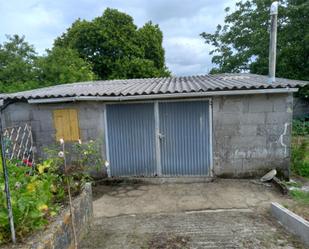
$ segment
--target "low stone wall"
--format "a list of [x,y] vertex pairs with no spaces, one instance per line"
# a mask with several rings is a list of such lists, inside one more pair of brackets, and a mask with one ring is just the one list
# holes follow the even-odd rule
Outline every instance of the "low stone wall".
[[[69,207],[62,212],[57,219],[57,220],[53,222],[47,230],[34,236],[29,238],[28,242],[24,244],[20,247],[15,248],[22,249],[65,249],[74,248],[74,239],[72,227],[71,222],[71,217]],[[93,216],[92,191],[91,184],[87,183],[84,188],[81,194],[75,199],[73,201],[75,220],[75,225],[77,234],[77,238],[80,240],[87,232],[91,224]]]
[[277,203],[272,203],[271,206],[271,211],[273,216],[277,219],[279,223],[285,227],[288,231],[296,235],[301,238],[301,239],[305,244],[309,246],[309,222]]

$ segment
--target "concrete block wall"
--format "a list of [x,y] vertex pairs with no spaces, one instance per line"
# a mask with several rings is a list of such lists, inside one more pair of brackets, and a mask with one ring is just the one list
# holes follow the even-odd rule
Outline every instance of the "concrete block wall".
[[[269,94],[226,96],[213,97],[212,101],[213,119],[213,173],[215,176],[228,177],[247,177],[261,175],[271,169],[276,168],[287,176],[289,175],[290,152],[291,128],[292,118],[293,98],[292,94],[287,93],[281,94]],[[105,104],[101,102],[83,102],[48,104],[31,104],[19,102],[8,106],[4,113],[4,127],[28,123],[32,126],[33,134],[36,147],[37,147],[38,157],[44,157],[43,150],[44,147],[49,147],[56,143],[55,138],[55,132],[52,114],[53,109],[74,108],[78,110],[80,132],[82,141],[97,140],[102,141],[102,156],[105,160],[105,149],[104,118]]]
[[222,96],[213,98],[213,149],[214,175],[225,177],[247,177],[261,175],[271,169],[276,168],[287,177],[289,173],[291,129],[292,119],[293,96],[288,93],[286,94],[266,94],[252,95]]
[[105,107],[104,103],[94,102],[59,103],[55,104],[30,104],[21,102],[17,102],[8,106],[4,113],[3,121],[4,123],[4,127],[18,126],[27,123],[31,125],[38,158],[44,158],[44,148],[50,148],[57,143],[55,136],[56,130],[55,132],[53,117],[53,110],[69,108],[77,109],[78,113],[80,133],[80,137],[82,141],[99,140],[102,146],[102,155],[105,159],[104,132],[104,115]]

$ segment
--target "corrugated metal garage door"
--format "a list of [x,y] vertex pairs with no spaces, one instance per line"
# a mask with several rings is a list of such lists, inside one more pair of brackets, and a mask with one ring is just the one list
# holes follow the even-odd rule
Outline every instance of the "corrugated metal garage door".
[[191,102],[171,102],[159,103],[159,113],[161,141],[160,140],[161,161],[162,175],[172,176],[191,175],[197,176],[208,175],[210,164],[210,156],[209,111],[209,101],[193,101]]
[[169,176],[209,176],[211,160],[210,124],[209,119],[209,101],[185,101],[183,102],[162,102],[138,104],[121,104],[107,105],[107,116],[108,150],[112,176],[152,176],[156,175]]
[[155,130],[154,111],[153,104],[117,104],[115,105],[107,105],[107,119],[108,141],[109,155],[111,174],[113,176],[153,176],[156,171],[155,144]]

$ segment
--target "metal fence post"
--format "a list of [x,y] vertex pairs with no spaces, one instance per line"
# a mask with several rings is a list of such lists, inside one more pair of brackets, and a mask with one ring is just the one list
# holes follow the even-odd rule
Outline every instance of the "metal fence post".
[[0,110],[0,136],[1,152],[1,156],[3,171],[3,175],[5,183],[5,189],[7,204],[8,213],[10,226],[12,242],[15,244],[16,243],[16,239],[14,223],[12,208],[11,203],[11,199],[9,187],[9,181],[7,168],[5,156],[5,148],[3,139],[2,122],[2,110]]

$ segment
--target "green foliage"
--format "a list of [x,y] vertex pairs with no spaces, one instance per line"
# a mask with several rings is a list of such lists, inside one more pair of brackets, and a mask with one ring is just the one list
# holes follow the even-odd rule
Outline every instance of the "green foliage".
[[38,56],[33,46],[27,43],[24,38],[17,35],[7,37],[7,41],[0,45],[0,92],[14,92],[33,89],[41,87],[73,82],[90,81],[98,79],[113,79],[163,77],[171,75],[165,65],[165,54],[162,45],[163,35],[158,25],[155,25],[150,22],[146,23],[142,28],[138,29],[134,23],[132,17],[117,10],[107,8],[102,15],[91,21],[77,19],[72,25],[62,36],[57,38],[52,49],[46,51],[46,55],[42,56]]
[[298,120],[293,120],[293,129],[292,131],[293,135],[298,136],[304,136],[309,135],[309,121],[307,121],[303,119],[296,119]]
[[304,139],[299,142],[301,143],[293,143],[292,146],[292,152],[291,156],[292,166],[291,168],[294,173],[300,176],[307,177],[309,177],[309,147],[308,142]]
[[69,48],[64,48],[56,47],[51,50],[47,50],[47,56],[43,56],[38,58],[37,62],[37,66],[39,69],[39,81],[47,85],[52,85],[57,84],[77,82],[84,81],[91,81],[95,79],[95,75],[92,71],[91,65],[79,57],[79,55],[76,51]]
[[17,35],[12,36],[7,36],[7,41],[0,45],[0,92],[8,92],[28,89],[38,87],[37,77],[37,73],[35,67],[35,63],[37,55],[35,51],[33,46],[29,45],[25,40],[25,37],[20,37]]
[[[64,194],[62,179],[57,176],[56,174],[49,172],[49,162],[44,162],[44,169],[39,165],[38,170],[34,175],[30,176],[28,167],[18,166],[15,163],[8,161],[9,186],[10,186],[12,208],[13,210],[15,228],[18,238],[22,238],[30,232],[43,228],[48,222],[50,218],[56,215],[59,209],[59,205],[58,202],[63,200]],[[4,190],[4,180],[1,176],[0,181],[0,244],[9,241],[10,231],[7,211],[6,198]]]
[[[211,61],[218,66],[210,71],[213,73],[222,73],[250,71],[249,72],[266,75],[268,71],[269,29],[270,21],[269,10],[272,0],[249,0],[245,1],[238,1],[233,12],[227,7],[224,25],[218,25],[215,33],[207,33],[205,32],[201,34],[207,44],[211,44],[215,48],[209,53],[213,56]],[[281,0],[279,9],[278,20],[278,35],[277,58],[277,76],[287,78],[309,80],[309,1],[305,0]],[[301,92],[301,96],[309,95],[308,89],[304,88]]]
[[96,76],[92,71],[92,66],[87,62],[80,58],[78,53],[72,49],[56,48],[47,51],[47,55],[42,56],[38,56],[33,47],[26,42],[24,37],[19,37],[17,34],[12,37],[8,36],[8,41],[4,42],[2,46],[0,43],[0,92],[14,92],[28,90],[51,85],[81,81],[95,80]]
[[70,48],[75,50],[79,53],[80,57],[90,62],[93,66],[93,70],[100,79],[133,78],[165,76],[170,74],[167,70],[164,64],[164,50],[162,46],[162,42],[163,36],[161,31],[157,25],[154,25],[150,22],[145,24],[141,29],[137,29],[132,17],[117,10],[108,8],[104,12],[102,16],[98,17],[91,21],[77,19],[72,25],[62,36],[57,38],[54,43],[55,47]]
[[87,142],[81,143],[83,142],[73,144],[73,152],[75,155],[75,161],[72,163],[74,164],[85,171],[86,170],[94,170],[92,169],[100,170],[104,164],[104,161],[101,156],[100,148],[100,144],[96,141],[90,140],[91,141]]
[[163,38],[163,34],[158,25],[153,25],[151,21],[146,23],[143,27],[138,30],[138,42],[142,47],[144,53],[145,59],[153,61],[155,67],[159,69],[163,69],[165,65],[164,56],[164,50],[162,46]]
[[303,204],[309,205],[309,192],[302,191],[298,190],[292,190],[289,192],[293,199],[297,200],[298,201]]
[[83,143],[81,141],[68,143],[65,145],[66,149],[65,155],[66,155],[67,166],[67,170],[65,173],[63,168],[64,162],[63,158],[58,156],[58,154],[61,150],[60,145],[55,145],[48,148],[44,148],[45,154],[46,152],[47,161],[51,160],[50,167],[52,169],[56,169],[52,171],[58,173],[62,177],[70,177],[69,181],[73,184],[71,184],[72,192],[77,194],[81,190],[85,183],[92,180],[90,173],[96,171],[100,171],[104,166],[105,160],[102,159],[101,154],[101,145],[96,141],[91,140]]

